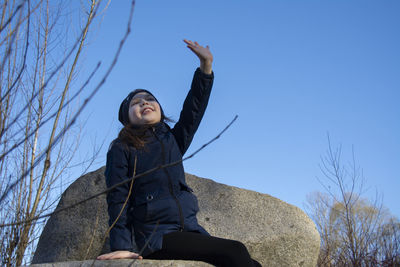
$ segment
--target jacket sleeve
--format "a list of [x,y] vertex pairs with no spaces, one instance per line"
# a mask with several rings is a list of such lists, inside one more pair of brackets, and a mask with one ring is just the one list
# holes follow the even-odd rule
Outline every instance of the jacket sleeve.
[[200,123],[206,109],[211,91],[213,83],[214,77],[214,73],[210,74],[206,74],[201,71],[200,68],[197,68],[194,74],[190,90],[184,102],[182,110],[178,121],[175,125],[172,130],[171,130],[177,142],[182,155],[184,155],[192,141],[194,135]]
[[[129,151],[124,146],[124,145],[118,142],[114,142],[109,150],[107,154],[107,160],[105,173],[106,183],[108,188],[129,178],[128,175],[128,159]],[[127,203],[120,217],[110,232],[110,245],[111,251],[122,250],[127,250],[132,251],[132,232],[130,224],[128,222],[127,211],[128,205]],[[128,195],[130,183],[128,182],[123,185],[118,187],[107,194],[107,199],[109,218],[109,227],[113,224],[119,214]]]

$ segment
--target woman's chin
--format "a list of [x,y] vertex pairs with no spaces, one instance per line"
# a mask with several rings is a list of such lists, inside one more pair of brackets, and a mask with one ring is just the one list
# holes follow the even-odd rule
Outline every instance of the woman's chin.
[[151,125],[156,124],[160,122],[160,119],[154,118],[150,118],[142,120],[142,123],[145,125]]

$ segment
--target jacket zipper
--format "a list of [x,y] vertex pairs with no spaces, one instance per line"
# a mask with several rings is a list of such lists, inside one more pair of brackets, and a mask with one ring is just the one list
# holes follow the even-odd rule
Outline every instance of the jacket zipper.
[[[169,191],[171,195],[175,201],[177,205],[179,213],[181,227],[180,225],[180,231],[183,231],[184,229],[184,219],[181,205],[178,199],[174,193],[172,184],[172,180],[166,168],[163,168],[163,170],[167,176],[168,179],[168,183]],[[152,128],[153,134],[158,141],[160,142],[162,151],[162,156],[163,164],[166,164],[165,148],[163,143],[162,142],[158,137],[155,132],[155,128],[153,126]]]

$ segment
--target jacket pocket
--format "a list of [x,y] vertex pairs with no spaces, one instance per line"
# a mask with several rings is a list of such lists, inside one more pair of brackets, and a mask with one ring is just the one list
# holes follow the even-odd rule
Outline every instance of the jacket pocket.
[[179,200],[182,205],[183,213],[184,211],[184,216],[187,217],[195,216],[199,209],[197,197],[190,191],[188,190],[191,190],[189,186],[188,189],[182,190],[179,196]]
[[153,201],[149,202],[145,204],[147,207],[147,216],[146,218],[148,222],[154,222],[158,221],[161,223],[166,223],[177,224],[179,221],[179,216],[178,209],[176,205],[176,201],[173,198],[169,197],[167,198],[157,199]]

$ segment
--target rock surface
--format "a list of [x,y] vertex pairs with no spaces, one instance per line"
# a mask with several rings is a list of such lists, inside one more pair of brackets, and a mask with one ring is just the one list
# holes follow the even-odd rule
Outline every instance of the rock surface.
[[123,260],[101,261],[95,261],[93,265],[93,260],[88,260],[84,261],[72,261],[64,262],[50,263],[34,264],[29,267],[93,267],[118,267],[122,266],[141,267],[211,267],[214,266],[203,262],[188,261],[174,260],[142,260],[138,261],[128,260]]
[[[192,187],[199,200],[200,211],[198,215],[199,223],[211,234],[219,237],[233,239],[241,241],[246,245],[251,255],[264,266],[316,266],[319,250],[320,238],[314,224],[302,210],[269,195],[220,184],[208,179],[200,178],[186,173],[187,184]],[[53,215],[48,221],[40,238],[34,258],[33,263],[59,262],[70,261],[82,261],[95,258],[99,254],[109,251],[108,240],[104,240],[104,235],[107,229],[108,223],[107,205],[104,194],[83,204]],[[105,187],[104,167],[96,171],[85,175],[76,180],[64,193],[57,208],[64,207],[102,191]],[[134,266],[207,266],[196,262],[192,263],[176,261],[157,261],[159,265],[141,265],[151,261],[144,260],[135,262]],[[120,262],[120,265],[113,265],[112,261],[106,262],[96,262],[96,266],[129,266],[129,263]],[[74,265],[51,265],[55,266],[76,266]]]

